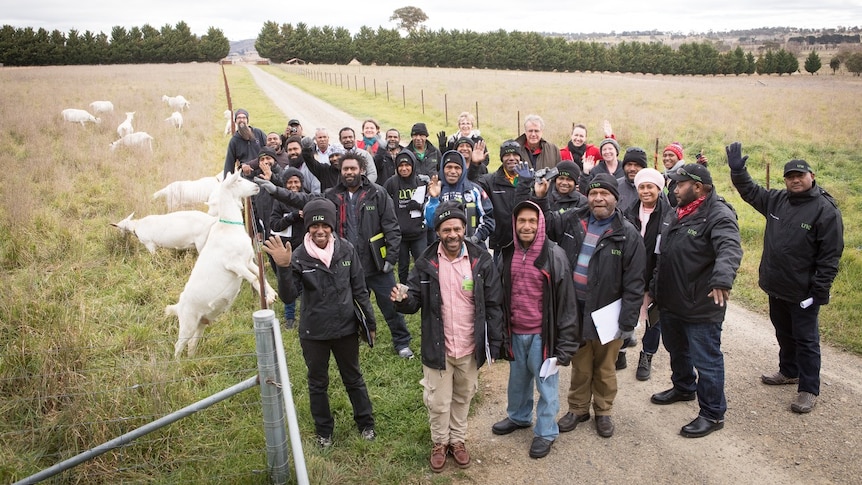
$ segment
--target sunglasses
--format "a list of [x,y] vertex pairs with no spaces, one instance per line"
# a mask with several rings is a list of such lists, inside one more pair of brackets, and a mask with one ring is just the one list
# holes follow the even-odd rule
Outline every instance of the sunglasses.
[[698,182],[703,183],[703,181],[701,177],[697,175],[688,172],[681,168],[676,172],[681,176],[688,177],[693,180]]

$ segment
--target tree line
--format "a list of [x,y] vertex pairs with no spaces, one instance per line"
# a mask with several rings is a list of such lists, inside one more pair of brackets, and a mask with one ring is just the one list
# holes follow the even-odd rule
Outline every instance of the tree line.
[[560,37],[545,36],[534,32],[510,32],[499,30],[487,33],[453,30],[414,30],[403,37],[396,29],[362,27],[355,36],[343,27],[310,27],[303,23],[293,24],[267,21],[254,43],[258,53],[276,64],[295,58],[314,63],[327,64],[345,64],[355,59],[363,64],[439,67],[505,69],[535,71],[602,71],[675,75],[760,74],[791,74],[800,68],[794,55],[782,49],[776,52],[768,51],[757,58],[750,52],[746,53],[740,48],[721,53],[710,41],[682,44],[677,50],[661,43],[624,42],[614,45],[596,42],[570,41]]
[[5,24],[0,31],[0,63],[5,65],[22,66],[106,64],[174,63],[181,62],[217,62],[229,53],[230,43],[221,30],[213,27],[209,28],[206,35],[199,37],[193,34],[187,24],[182,21],[173,26],[167,24],[159,29],[146,24],[140,28],[136,26],[129,29],[119,26],[113,27],[109,36],[103,32],[95,33],[88,30],[82,33],[72,28],[67,34],[55,29],[49,32],[43,28],[36,30],[30,27],[20,28]]

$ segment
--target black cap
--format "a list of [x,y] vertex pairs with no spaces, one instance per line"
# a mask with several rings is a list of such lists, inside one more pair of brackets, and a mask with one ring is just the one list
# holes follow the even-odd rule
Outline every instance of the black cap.
[[681,181],[690,180],[703,183],[703,184],[712,185],[713,183],[710,173],[705,166],[698,164],[687,164],[673,172],[668,172],[667,177],[676,181]]
[[274,160],[276,160],[277,156],[274,150],[267,146],[263,146],[265,147],[262,147],[259,153],[258,158],[259,159],[265,155],[270,157]]
[[418,123],[414,124],[411,130],[411,136],[416,135],[423,135],[428,137],[429,133],[425,124],[420,122],[421,123]]
[[296,119],[290,119],[287,124],[289,125],[287,126],[297,125],[301,125],[301,123]]
[[786,176],[791,172],[814,173],[807,161],[799,159],[795,159],[788,162],[784,167],[784,176]]

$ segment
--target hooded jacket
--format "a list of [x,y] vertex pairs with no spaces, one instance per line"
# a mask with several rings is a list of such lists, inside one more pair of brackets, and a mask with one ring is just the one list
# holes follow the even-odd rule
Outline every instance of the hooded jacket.
[[662,232],[655,275],[651,283],[650,291],[662,313],[667,312],[687,322],[723,322],[727,307],[714,304],[713,298],[707,295],[713,288],[731,289],[743,255],[740,239],[740,234],[735,211],[725,200],[712,191],[696,211],[679,220],[674,210],[669,212]]
[[[423,365],[435,369],[446,369],[446,350],[444,330],[441,310],[442,306],[442,296],[440,291],[438,250],[440,242],[438,241],[429,246],[416,261],[408,279],[408,296],[400,302],[394,302],[397,311],[403,313],[416,313],[421,307],[421,357]],[[503,293],[499,281],[499,276],[489,253],[482,248],[469,242],[464,242],[470,262],[473,281],[474,311],[474,357],[479,368],[485,363],[488,354],[495,359],[499,354],[502,343],[503,321],[502,309]]]
[[266,146],[266,135],[258,128],[248,126],[252,132],[252,136],[250,140],[244,140],[238,131],[234,133],[229,142],[226,153],[223,174],[226,175],[234,172],[236,162],[245,163],[256,162],[259,154],[262,147]]
[[414,153],[417,160],[418,172],[431,177],[439,171],[439,166],[441,159],[441,151],[426,139],[424,156],[420,159],[420,158],[412,140],[405,148],[406,149]]
[[479,185],[489,197],[495,214],[494,230],[489,239],[489,247],[495,251],[512,242],[513,227],[512,222],[512,211],[516,204],[529,198],[531,183],[518,183],[517,177],[514,184],[509,181],[505,174],[505,167],[501,165],[495,172],[484,175],[479,180]]
[[394,208],[402,236],[402,240],[410,241],[426,237],[426,230],[424,214],[424,202],[427,198],[427,187],[425,197],[421,203],[413,200],[414,193],[419,186],[426,187],[420,180],[416,171],[416,159],[412,152],[405,150],[398,156],[404,154],[408,159],[413,172],[405,178],[396,173],[384,182],[384,188],[394,202]]
[[743,199],[766,218],[762,254],[759,270],[759,285],[769,296],[783,300],[798,303],[812,296],[821,302],[828,302],[832,283],[838,272],[840,259],[844,249],[842,217],[834,199],[815,182],[810,190],[800,195],[790,194],[787,190],[765,189],[754,182],[746,170],[731,173],[731,179]]
[[[539,221],[536,238],[530,248],[537,244],[541,247],[532,263],[542,276],[542,297],[535,304],[542,317],[541,335],[543,348],[543,360],[552,357],[557,357],[559,365],[568,365],[572,357],[578,349],[581,336],[577,312],[573,311],[571,306],[575,299],[575,293],[571,270],[564,250],[545,236],[545,218],[539,206],[532,202],[526,201],[516,206],[526,205],[534,207],[539,213]],[[526,256],[528,251],[521,247],[514,232],[515,217],[513,213],[512,218],[513,241],[501,248],[500,272],[505,296],[503,310],[504,326],[504,344],[499,357],[508,360],[514,360],[512,348],[512,304],[514,304],[512,278],[514,261]]]
[[426,226],[433,229],[433,219],[435,210],[441,201],[456,200],[464,206],[468,219],[466,236],[471,236],[475,235],[479,240],[483,241],[493,234],[495,226],[492,203],[487,194],[480,186],[468,180],[466,163],[462,155],[455,151],[449,151],[446,155],[452,154],[461,162],[462,172],[460,177],[453,186],[446,182],[443,165],[439,169],[438,177],[441,183],[441,192],[439,196],[429,198],[425,210]]
[[587,206],[587,198],[575,188],[568,194],[560,194],[556,189],[555,184],[552,184],[550,191],[548,195],[550,210],[555,212],[562,213],[572,209],[576,209],[582,207]]
[[[281,237],[289,240],[292,248],[295,249],[302,244],[305,232],[304,221],[300,213],[302,210],[291,206],[280,200],[274,199],[269,221],[271,232],[286,234]],[[282,172],[282,184],[295,175],[302,181],[304,176],[297,168],[289,167]],[[303,185],[303,192],[308,193]],[[285,235],[290,232],[289,236]]]

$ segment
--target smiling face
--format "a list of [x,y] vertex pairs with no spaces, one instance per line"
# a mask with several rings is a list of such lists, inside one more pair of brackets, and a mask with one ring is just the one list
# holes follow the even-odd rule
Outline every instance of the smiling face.
[[575,181],[569,177],[561,175],[558,175],[555,179],[555,187],[557,192],[561,195],[567,195],[573,192],[576,186],[576,181]]
[[445,165],[443,170],[444,174],[447,184],[452,185],[456,184],[461,177],[463,170],[462,166],[459,164],[454,162],[450,162]]
[[358,160],[351,158],[347,158],[342,161],[341,168],[341,176],[344,183],[349,189],[358,187],[361,182],[360,165]]
[[655,207],[657,202],[661,189],[651,182],[641,182],[637,189],[639,198],[643,207]]
[[580,127],[574,127],[571,137],[571,140],[574,146],[578,147],[583,146],[586,142],[586,138],[587,134],[585,129]]
[[612,143],[606,143],[601,147],[601,151],[602,159],[608,162],[612,162],[616,160],[618,155],[616,149]]
[[362,132],[364,137],[369,139],[376,137],[379,132],[379,129],[372,121],[368,120],[363,123],[362,128]]
[[536,238],[538,227],[539,215],[538,211],[528,208],[526,208],[519,211],[515,220],[515,231],[522,247],[526,248],[530,246]]
[[290,191],[297,192],[301,191],[301,181],[299,177],[294,175],[289,178],[285,183],[285,188]]
[[461,116],[458,121],[458,125],[460,133],[464,136],[469,136],[473,129],[473,124],[469,117],[465,116]]
[[390,150],[395,150],[400,148],[400,134],[397,130],[391,129],[386,132],[387,148]]
[[409,177],[413,172],[413,168],[411,164],[407,161],[403,161],[398,164],[397,171],[400,176],[404,178]]
[[345,150],[350,150],[354,148],[355,144],[355,134],[352,129],[348,129],[343,131],[339,134],[339,140],[341,144]]
[[800,194],[809,191],[813,186],[815,178],[814,173],[806,172],[793,171],[784,176],[784,179],[787,191],[792,194]]
[[281,138],[279,134],[275,133],[268,133],[266,140],[266,146],[275,149],[281,148]]
[[679,162],[679,158],[677,156],[674,152],[670,150],[665,150],[662,155],[662,162],[665,168],[669,170],[678,162]]
[[527,143],[532,147],[538,146],[543,135],[543,131],[539,123],[535,122],[526,122],[525,125],[525,131]]
[[636,175],[639,171],[643,169],[643,168],[639,163],[635,162],[627,162],[623,168],[625,175],[628,181],[633,182]]
[[465,235],[465,226],[464,222],[457,218],[451,218],[446,220],[437,227],[436,231],[445,254],[451,258],[457,257],[460,253],[463,243]]
[[312,241],[318,247],[322,249],[326,247],[332,236],[332,229],[328,224],[320,223],[316,223],[309,226],[308,231]]
[[502,163],[506,172],[511,175],[515,174],[515,168],[521,160],[519,154],[515,153],[505,153],[502,158]]

